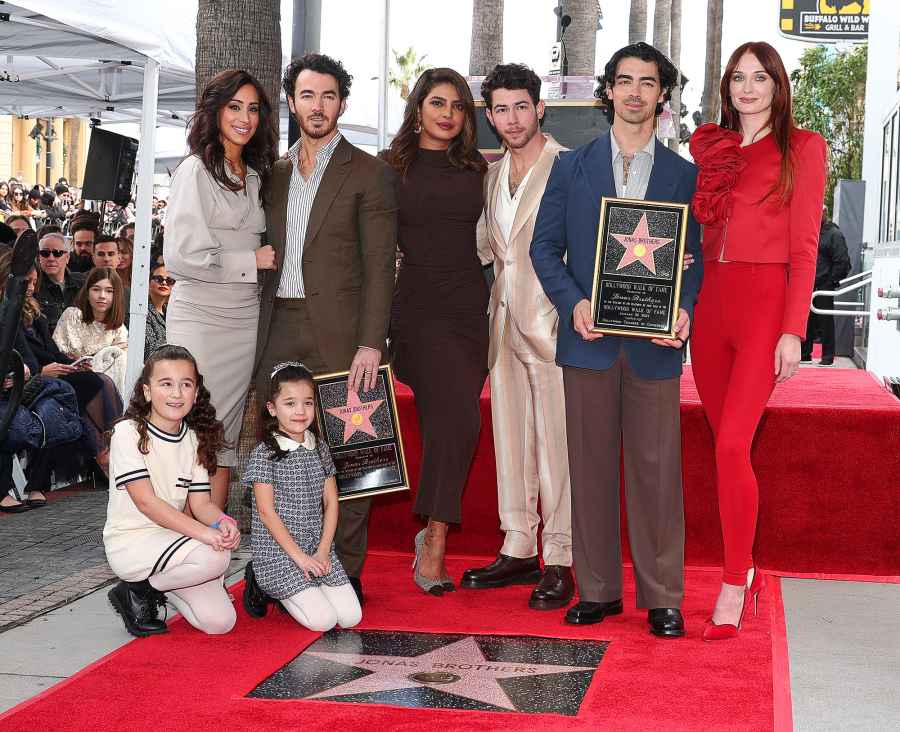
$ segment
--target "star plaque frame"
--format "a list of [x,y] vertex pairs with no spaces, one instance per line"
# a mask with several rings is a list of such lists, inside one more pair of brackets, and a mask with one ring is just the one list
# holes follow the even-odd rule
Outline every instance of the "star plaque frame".
[[369,391],[355,393],[349,389],[349,371],[331,373],[315,376],[317,421],[321,438],[325,439],[335,465],[338,496],[340,501],[409,489],[408,474],[393,385],[393,375],[389,365],[383,365],[378,368],[375,386]]
[[615,335],[670,339],[675,337],[682,279],[689,206],[685,204],[605,197],[602,197],[591,301],[593,332]]

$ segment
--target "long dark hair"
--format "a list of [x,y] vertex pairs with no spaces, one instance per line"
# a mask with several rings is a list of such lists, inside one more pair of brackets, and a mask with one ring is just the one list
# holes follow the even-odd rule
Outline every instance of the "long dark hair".
[[148,426],[151,404],[144,396],[144,387],[149,385],[155,365],[162,361],[187,361],[193,366],[197,384],[197,395],[194,405],[183,421],[195,432],[198,442],[198,460],[211,476],[217,472],[217,452],[228,446],[224,437],[224,427],[217,418],[215,409],[211,403],[210,394],[204,383],[203,377],[192,354],[186,349],[180,346],[164,345],[150,354],[135,385],[133,394],[124,415],[117,421],[134,420],[139,436],[138,449],[145,456],[149,451],[149,435]]
[[[315,384],[312,373],[302,364],[290,363],[286,365],[279,364],[274,369],[274,373],[270,378],[265,400],[260,403],[257,432],[257,439],[269,448],[272,458],[277,461],[283,459],[289,452],[279,447],[275,434],[280,434],[287,437],[279,428],[277,417],[270,414],[266,403],[273,402],[279,393],[283,384],[287,383],[302,382],[308,383],[311,387],[315,398]],[[315,418],[308,428],[318,439],[319,433]]]
[[219,112],[235,95],[240,88],[248,84],[255,88],[259,97],[259,122],[256,132],[242,150],[242,157],[245,163],[259,174],[261,182],[261,196],[267,188],[273,164],[277,156],[278,138],[272,108],[265,90],[254,76],[243,70],[229,69],[219,73],[208,82],[199,99],[196,111],[190,121],[188,143],[191,154],[199,157],[216,182],[225,189],[235,192],[242,190],[242,185],[229,177],[226,168],[225,153],[218,124]]
[[465,107],[465,120],[462,130],[458,136],[451,141],[447,153],[448,158],[455,167],[461,169],[470,169],[481,172],[487,169],[487,164],[477,149],[477,130],[474,101],[468,83],[458,72],[449,68],[431,68],[421,74],[408,98],[401,127],[384,156],[386,160],[402,178],[418,154],[419,146],[419,136],[415,129],[418,123],[422,105],[428,95],[435,86],[445,83],[450,84],[455,88]]
[[[12,266],[13,252],[13,248],[0,246],[0,278],[0,282],[3,286],[0,290],[0,301],[4,300],[5,290],[5,284],[9,277]],[[30,327],[36,319],[42,315],[38,301],[32,296],[26,295],[23,300],[23,304],[21,318],[22,322],[26,327]],[[28,274],[36,270],[36,265],[29,270]]]
[[730,96],[730,81],[737,65],[744,54],[749,53],[756,57],[766,72],[773,80],[775,86],[768,124],[771,128],[771,132],[781,154],[781,164],[779,181],[765,197],[776,193],[783,204],[790,199],[793,189],[793,169],[790,144],[791,136],[796,126],[792,113],[791,84],[780,55],[771,45],[765,42],[747,42],[738,47],[729,58],[720,85],[720,97],[722,101],[720,124],[723,128],[741,132],[740,116]]
[[115,330],[124,324],[126,309],[126,305],[124,301],[124,287],[122,280],[114,269],[103,267],[97,267],[90,271],[81,289],[75,299],[74,305],[80,309],[83,323],[89,324],[94,322],[94,316],[89,297],[89,290],[98,282],[108,278],[113,287],[113,302],[103,323],[106,330]]

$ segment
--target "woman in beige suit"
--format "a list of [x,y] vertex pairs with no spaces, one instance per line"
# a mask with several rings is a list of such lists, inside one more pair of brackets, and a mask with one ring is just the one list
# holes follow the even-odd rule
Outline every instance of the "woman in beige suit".
[[195,357],[219,419],[224,423],[227,447],[217,455],[219,469],[210,475],[213,502],[225,509],[231,469],[236,463],[236,448],[254,361],[259,309],[256,271],[275,268],[273,247],[260,245],[265,226],[262,198],[277,151],[277,140],[272,121],[272,109],[260,82],[243,70],[222,71],[205,87],[192,122],[188,141],[191,153],[176,169],[170,192],[163,253],[169,272],[176,280],[166,315],[167,343],[187,347]]

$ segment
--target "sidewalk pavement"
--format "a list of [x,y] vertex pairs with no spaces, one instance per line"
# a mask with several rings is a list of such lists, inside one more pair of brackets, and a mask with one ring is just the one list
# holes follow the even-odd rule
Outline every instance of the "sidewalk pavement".
[[[106,561],[102,540],[102,531],[106,516],[108,491],[87,488],[62,495],[50,493],[47,506],[19,514],[0,514],[0,633],[69,603],[113,582],[115,578]],[[245,536],[239,549],[233,553],[229,574],[241,568],[249,556],[249,537]]]

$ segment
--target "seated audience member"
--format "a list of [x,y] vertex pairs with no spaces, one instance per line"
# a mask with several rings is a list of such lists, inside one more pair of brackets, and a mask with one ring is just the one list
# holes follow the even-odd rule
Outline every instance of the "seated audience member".
[[[133,244],[132,240],[125,237],[117,237],[117,242],[119,257],[119,262],[117,266],[117,272],[122,279],[124,287],[130,290],[131,282],[131,274],[133,251]],[[129,301],[126,297],[126,307]]]
[[149,298],[145,339],[144,360],[148,358],[153,351],[166,343],[166,308],[175,280],[169,277],[163,259],[157,259],[151,266],[151,273],[149,285]]
[[87,272],[94,267],[93,261],[94,243],[98,236],[98,218],[88,211],[79,211],[74,216],[69,226],[69,232],[72,237],[73,245],[73,251],[70,258],[69,269],[74,272]]
[[95,268],[89,274],[75,301],[75,305],[63,311],[52,338],[63,353],[76,360],[90,357],[91,368],[97,372],[106,373],[113,379],[121,394],[124,384],[125,365],[128,335],[124,320],[125,310],[124,293],[121,281],[115,270],[108,268]]
[[39,238],[39,252],[38,261],[40,272],[35,297],[47,322],[50,334],[54,331],[63,311],[74,304],[75,299],[85,280],[85,274],[69,272],[68,266],[70,255],[70,243],[61,233],[48,233]]
[[47,212],[42,202],[42,197],[43,193],[38,186],[35,186],[28,192],[27,201],[28,206],[31,211],[30,215],[36,228],[46,222],[47,216]]
[[[48,320],[36,298],[37,269],[28,275],[28,286],[21,321],[22,336],[15,345],[32,373],[64,381],[73,387],[83,428],[83,445],[87,454],[104,473],[108,463],[108,447],[105,436],[122,413],[123,405],[114,382],[106,375],[92,371],[88,361],[74,367],[72,357],[62,352],[52,338]],[[58,478],[72,478],[82,472],[82,457],[69,451],[58,451],[53,466]],[[10,256],[0,257],[0,282],[8,277]]]
[[[10,193],[9,184],[5,181],[0,181],[0,215],[9,214],[12,210],[11,204],[9,200],[9,191]],[[154,198],[154,215],[156,214],[156,210],[158,207],[158,201]]]
[[29,218],[20,214],[15,214],[6,218],[5,222],[15,233],[16,237],[24,231],[32,228],[31,223]]
[[[12,432],[0,447],[0,511],[7,513],[17,513],[46,504],[46,499],[42,491],[49,484],[51,471],[55,471],[59,474],[65,472],[62,468],[65,461],[55,459],[68,451],[35,449],[27,450],[27,462],[25,472],[27,482],[22,501],[15,495],[12,476],[15,436]],[[16,333],[13,346],[24,359],[26,380],[41,371],[29,348],[22,327]],[[22,323],[32,317],[37,309],[37,304],[30,296],[36,280],[36,271],[32,270],[29,276],[29,284],[22,315]],[[0,253],[0,281],[5,282],[9,276],[13,254],[11,248]],[[0,386],[0,392],[6,391],[12,384],[11,380],[4,380]],[[0,300],[0,321],[6,308],[6,301]],[[45,425],[45,428],[52,429],[54,425]],[[0,288],[0,298],[5,293]]]
[[93,251],[93,266],[97,268],[109,268],[118,271],[120,261],[119,244],[115,237],[106,235],[102,235],[95,240]]
[[[116,270],[118,275],[120,272],[121,256],[119,246],[119,241],[115,238],[107,235],[103,235],[96,239],[94,246],[93,263],[95,267],[106,267]],[[122,280],[125,309],[125,318],[124,322],[127,328],[129,323],[130,289],[130,277],[128,281]]]

